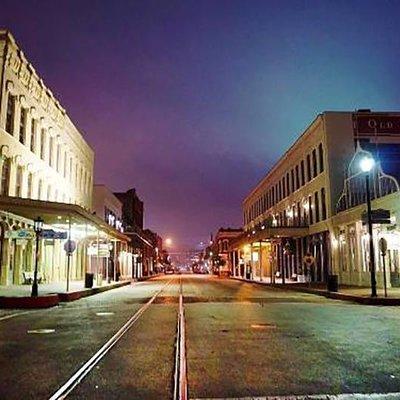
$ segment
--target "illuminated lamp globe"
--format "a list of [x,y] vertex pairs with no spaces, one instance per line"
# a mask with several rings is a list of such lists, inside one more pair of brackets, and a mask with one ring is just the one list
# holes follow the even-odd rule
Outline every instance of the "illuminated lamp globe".
[[172,244],[172,239],[170,238],[166,238],[165,241],[166,246],[171,246]]
[[360,163],[360,167],[363,172],[370,172],[373,168],[375,164],[375,160],[371,157],[365,157],[361,159]]

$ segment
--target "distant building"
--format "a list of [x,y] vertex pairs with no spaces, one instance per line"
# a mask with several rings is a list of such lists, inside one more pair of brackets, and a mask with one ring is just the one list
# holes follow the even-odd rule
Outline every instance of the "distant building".
[[213,260],[214,272],[220,272],[228,269],[229,253],[230,246],[234,240],[241,236],[244,230],[240,228],[224,228],[220,227],[216,233],[214,238],[208,249],[208,254],[212,253],[211,261]]
[[141,232],[143,229],[144,212],[144,208],[143,201],[137,196],[136,189],[132,188],[125,192],[117,192],[113,194],[120,200],[122,204],[122,208],[123,218],[126,230],[132,232]]

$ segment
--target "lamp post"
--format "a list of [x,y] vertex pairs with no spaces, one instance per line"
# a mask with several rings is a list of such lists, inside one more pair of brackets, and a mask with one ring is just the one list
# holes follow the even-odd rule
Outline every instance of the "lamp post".
[[372,211],[371,206],[370,181],[370,174],[375,164],[375,160],[371,157],[365,157],[360,161],[360,166],[361,170],[365,173],[366,190],[367,210],[367,216],[369,239],[370,266],[371,284],[371,297],[377,297],[376,281],[375,270],[375,259],[373,239]]
[[31,295],[33,297],[37,297],[38,295],[38,284],[37,277],[38,269],[39,247],[39,240],[43,227],[43,222],[44,224],[43,218],[39,217],[34,220],[34,229],[36,236],[36,243],[35,258],[34,279],[33,279]]

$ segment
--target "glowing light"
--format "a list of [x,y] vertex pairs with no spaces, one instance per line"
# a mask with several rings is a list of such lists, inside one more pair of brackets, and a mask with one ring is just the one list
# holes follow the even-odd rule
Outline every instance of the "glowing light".
[[360,163],[360,167],[363,172],[368,172],[372,170],[375,164],[375,160],[371,157],[365,157],[361,159]]
[[172,244],[172,239],[170,238],[166,238],[165,241],[165,245],[167,246],[171,246]]

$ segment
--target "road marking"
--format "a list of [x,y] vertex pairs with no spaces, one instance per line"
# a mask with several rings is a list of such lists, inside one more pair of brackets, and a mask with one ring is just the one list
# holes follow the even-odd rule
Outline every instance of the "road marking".
[[114,315],[114,312],[97,312],[96,315],[99,316],[107,316]]
[[30,334],[45,334],[54,333],[55,331],[55,329],[47,328],[41,328],[43,329],[38,329],[28,330],[27,333]]
[[183,300],[182,280],[180,276],[180,284],[179,307],[178,313],[177,332],[175,362],[174,385],[174,400],[187,400],[188,396],[187,371],[186,355],[185,332],[185,324]]
[[27,314],[31,312],[32,311],[24,311],[26,312],[21,312],[7,315],[0,317],[0,321],[1,321],[5,320],[10,319],[17,316]]
[[190,399],[193,400],[396,400],[400,399],[400,392],[395,392],[391,393],[372,393],[368,394],[358,393],[341,394],[333,395],[334,394],[305,395],[297,396],[299,395],[279,396],[253,396],[245,397],[223,398],[202,398]]
[[94,355],[63,385],[48,399],[51,400],[58,400],[65,399],[68,395],[84,378],[109,351],[121,338],[141,316],[153,302],[158,295],[172,282],[173,278],[159,290],[118,330]]

